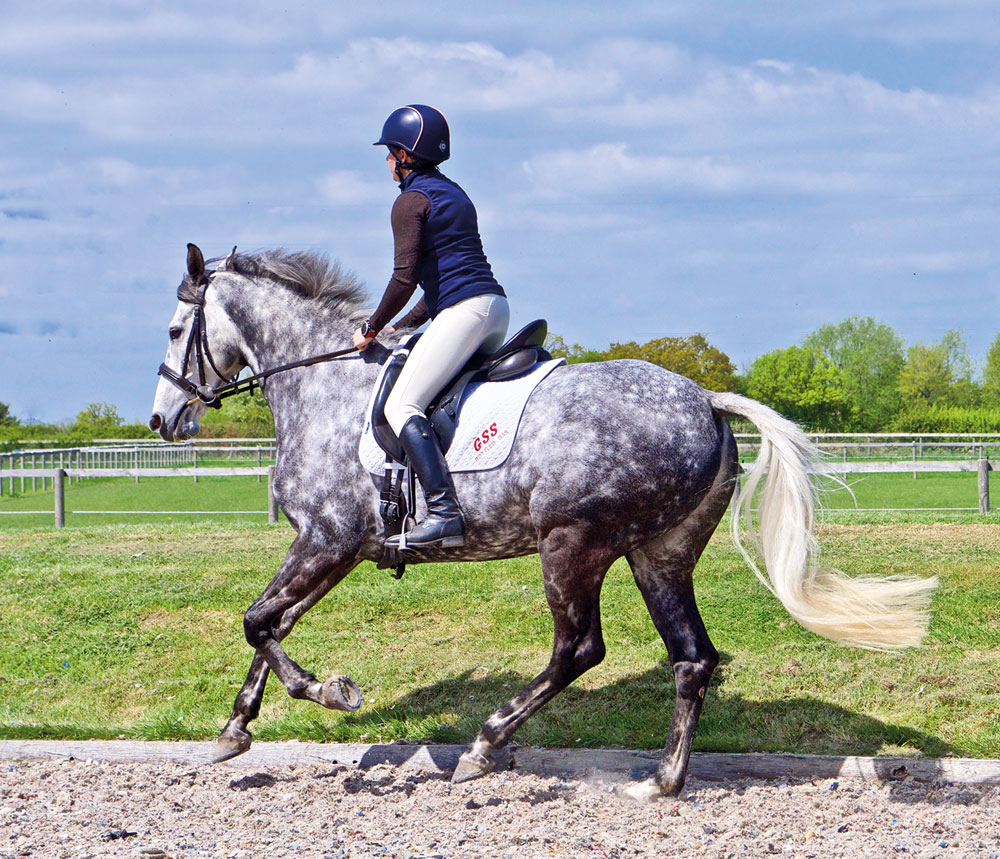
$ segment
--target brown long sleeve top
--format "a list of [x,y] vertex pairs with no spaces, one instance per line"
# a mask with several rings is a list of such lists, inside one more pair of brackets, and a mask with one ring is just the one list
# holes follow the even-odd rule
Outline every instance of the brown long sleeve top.
[[[424,194],[417,191],[406,191],[398,196],[392,208],[391,221],[394,240],[394,267],[392,277],[378,306],[369,319],[371,330],[376,333],[386,326],[391,318],[403,309],[412,296],[418,284],[424,226],[430,211],[430,202]],[[430,319],[425,300],[422,296],[415,306],[394,324],[394,328],[414,328]]]

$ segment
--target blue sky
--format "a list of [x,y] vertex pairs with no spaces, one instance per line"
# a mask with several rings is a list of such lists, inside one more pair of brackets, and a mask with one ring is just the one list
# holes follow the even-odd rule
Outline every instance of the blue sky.
[[388,213],[396,192],[372,143],[389,111],[408,102],[434,103],[450,118],[454,154],[445,171],[467,189],[477,204],[486,251],[513,304],[512,328],[539,316],[568,341],[603,349],[609,342],[703,333],[742,367],[766,351],[796,343],[820,325],[861,313],[893,326],[908,343],[936,341],[957,327],[980,362],[1000,328],[1000,217],[1000,17],[992,0],[895,0],[891,2],[545,2],[381,4],[340,3],[48,2],[5,0],[0,29],[0,396],[21,419],[69,420],[89,402],[113,402],[128,420],[147,418],[189,240],[211,255],[273,247],[323,250],[362,277],[376,302],[392,268]]

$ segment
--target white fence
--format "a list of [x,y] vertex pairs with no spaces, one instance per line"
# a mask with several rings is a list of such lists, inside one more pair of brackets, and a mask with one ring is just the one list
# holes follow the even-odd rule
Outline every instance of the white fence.
[[[196,481],[199,473],[216,477],[251,476],[266,477],[268,484],[268,520],[271,524],[278,522],[278,508],[272,489],[273,467],[213,467],[200,469],[195,466],[184,468],[155,467],[141,468],[57,468],[47,471],[43,469],[14,469],[5,473],[5,479],[13,480],[26,478],[48,480],[54,489],[54,526],[60,528],[65,526],[65,484],[67,479],[93,477],[134,477],[137,481],[141,477],[193,477]],[[827,462],[820,465],[814,473],[829,475],[887,473],[912,473],[915,477],[920,473],[946,473],[975,472],[978,476],[978,511],[984,515],[990,512],[990,493],[989,474],[994,468],[987,458],[975,460],[868,462]]]
[[[22,495],[29,488],[34,491],[50,489],[53,470],[63,469],[72,480],[103,476],[124,476],[105,474],[109,470],[119,472],[125,470],[138,482],[141,476],[168,476],[163,469],[169,470],[169,476],[176,476],[175,471],[197,482],[199,474],[205,474],[208,469],[198,467],[209,460],[255,460],[259,478],[267,464],[273,463],[276,455],[276,443],[272,440],[248,440],[244,445],[226,441],[209,444],[196,444],[189,442],[177,444],[159,443],[93,445],[89,447],[18,450],[0,454],[0,496],[4,495],[4,481],[7,480],[7,491],[13,494],[18,480]],[[211,473],[217,476],[225,476],[222,469],[213,467]]]
[[[142,469],[120,468],[70,469],[57,468],[47,472],[14,470],[8,473],[11,479],[27,476],[50,481],[54,491],[54,522],[57,529],[65,526],[65,486],[67,478],[122,477],[173,477],[192,477],[192,468],[148,468]],[[201,469],[201,474],[215,477],[256,476],[260,479],[267,477],[267,510],[269,523],[273,524],[278,521],[278,507],[273,491],[273,465],[265,468],[252,467],[232,468],[215,467],[208,469]],[[38,511],[30,511],[25,515],[38,515]],[[77,511],[81,512],[109,512],[107,511]],[[196,470],[193,475],[196,481],[198,474]],[[176,513],[181,511],[162,511]]]

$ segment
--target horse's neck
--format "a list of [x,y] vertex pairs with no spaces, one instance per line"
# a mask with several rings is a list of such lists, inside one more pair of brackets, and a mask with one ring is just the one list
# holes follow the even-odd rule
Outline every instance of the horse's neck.
[[[242,289],[233,287],[222,294],[228,315],[238,327],[245,354],[254,373],[351,346],[352,325],[318,303],[296,296],[281,288],[265,289]],[[374,362],[352,356],[331,362],[329,370],[320,365],[281,372],[268,378],[263,386],[264,396],[275,419],[279,438],[300,435],[303,426],[325,415],[327,421],[335,414],[343,417],[343,421],[358,422],[377,375],[378,367]]]

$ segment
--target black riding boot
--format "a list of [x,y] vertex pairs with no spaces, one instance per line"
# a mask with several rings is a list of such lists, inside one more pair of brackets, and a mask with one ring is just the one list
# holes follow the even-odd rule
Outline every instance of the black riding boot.
[[[456,547],[464,545],[464,518],[458,503],[452,478],[437,438],[427,418],[423,416],[413,416],[407,420],[400,434],[399,439],[414,472],[423,490],[428,509],[427,517],[406,534],[406,545],[416,548],[425,547]],[[399,546],[400,539],[397,535],[386,540],[386,545]]]

